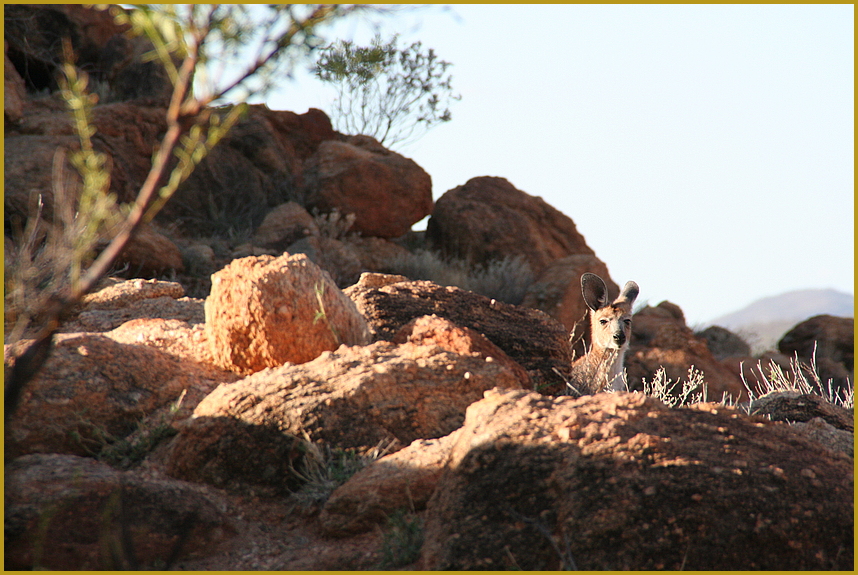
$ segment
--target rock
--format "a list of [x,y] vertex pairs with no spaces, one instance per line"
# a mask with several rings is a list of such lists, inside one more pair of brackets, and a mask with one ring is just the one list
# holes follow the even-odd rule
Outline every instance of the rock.
[[664,368],[666,376],[675,382],[688,380],[689,367],[703,373],[707,389],[707,396],[710,400],[719,401],[725,392],[738,402],[746,398],[747,392],[738,376],[714,357],[703,339],[697,337],[685,324],[684,315],[679,307],[669,302],[663,302],[655,307],[647,306],[634,315],[630,348],[626,356],[626,365],[630,390],[643,390],[642,378],[651,382],[660,368]]
[[820,418],[833,427],[850,432],[854,432],[854,422],[853,414],[846,409],[833,404],[814,394],[805,394],[795,391],[782,391],[767,394],[751,402],[750,410],[753,415],[766,415],[773,421],[796,422],[807,422],[813,419]]
[[513,360],[502,350],[484,336],[469,328],[459,326],[446,319],[432,315],[417,318],[411,321],[401,328],[394,336],[392,342],[397,343],[410,342],[417,345],[437,345],[448,351],[462,355],[468,355],[480,357],[487,361],[494,361],[506,367],[515,374],[520,383],[522,388],[530,389],[532,384],[529,376],[522,366]]
[[794,423],[792,427],[809,439],[815,440],[834,452],[840,452],[854,459],[854,433],[837,428],[830,424],[820,417],[815,417],[806,422],[800,422]]
[[[31,453],[59,453],[86,455],[97,453],[109,441],[122,438],[132,432],[143,417],[176,401],[183,391],[200,385],[205,376],[192,366],[160,351],[139,345],[119,344],[100,334],[56,334],[52,353],[43,367],[24,389],[14,416],[7,421],[5,440],[5,459]],[[16,344],[4,346],[7,368],[12,359],[29,340],[22,340]]]
[[715,404],[700,404],[692,408],[670,409],[655,399],[634,393],[606,393],[579,398],[552,398],[522,391],[490,391],[485,399],[470,406],[443,476],[427,506],[421,568],[428,570],[516,569],[647,570],[657,569],[732,570],[850,569],[853,561],[853,485],[852,460],[827,451],[786,427]]
[[156,218],[163,222],[179,220],[187,232],[202,235],[221,233],[228,229],[257,229],[272,208],[294,200],[303,205],[304,163],[316,150],[323,141],[337,138],[329,119],[322,111],[312,108],[303,114],[270,110],[264,105],[251,105],[246,114],[178,189],[174,197]]
[[391,514],[400,509],[422,510],[434,492],[437,482],[441,475],[452,444],[458,436],[459,430],[438,439],[419,439],[397,452],[379,459],[359,471],[330,495],[319,516],[320,525],[326,536],[342,537],[364,532],[384,523]]
[[68,333],[89,332],[106,332],[117,328],[129,321],[137,319],[152,319],[179,320],[191,325],[205,323],[204,304],[203,300],[181,297],[185,291],[180,283],[157,280],[106,278],[97,290],[84,296],[81,303],[75,309],[76,314],[60,327],[60,332]]
[[308,236],[289,245],[286,251],[291,254],[306,254],[311,261],[330,274],[337,286],[343,288],[355,283],[363,269],[358,253],[349,244],[339,240],[322,236]]
[[751,355],[751,349],[749,344],[738,335],[725,328],[713,325],[700,332],[695,335],[705,340],[709,349],[715,358],[721,361],[729,357],[744,356],[746,357]]
[[[166,107],[169,106],[173,91],[173,85],[167,72],[160,60],[147,60],[144,55],[153,50],[153,44],[144,36],[129,37],[123,34],[116,34],[101,45],[98,61],[100,76],[108,82],[104,103],[139,99]],[[178,69],[181,65],[181,60],[174,56],[173,61]]]
[[212,276],[212,290],[205,303],[206,327],[212,354],[218,366],[240,373],[247,374],[269,367],[279,366],[286,362],[303,363],[313,359],[326,350],[334,350],[342,344],[361,345],[369,342],[369,332],[365,321],[353,304],[336,286],[330,276],[301,254],[291,256],[287,254],[278,258],[270,256],[249,257],[236,260]]
[[585,272],[593,273],[604,279],[608,289],[609,300],[613,301],[619,294],[619,286],[610,278],[606,265],[594,255],[580,254],[560,258],[548,264],[537,279],[529,287],[521,305],[541,310],[562,323],[572,335],[571,340],[580,342],[574,347],[577,356],[583,355],[590,343],[589,324],[587,313],[588,309],[583,299],[580,278]]
[[434,314],[459,326],[469,328],[483,335],[526,370],[537,390],[544,393],[562,393],[566,382],[554,370],[568,376],[571,366],[571,351],[564,327],[540,311],[504,303],[452,286],[443,287],[428,281],[411,281],[390,284],[375,288],[366,287],[362,280],[344,292],[353,299],[373,330],[375,339],[391,341],[404,325],[418,317]]
[[135,302],[150,299],[165,297],[176,299],[183,297],[185,293],[181,283],[149,279],[121,280],[117,278],[109,278],[103,282],[105,286],[89,294],[83,296],[81,303],[85,310],[116,310],[124,308]]
[[233,532],[223,499],[204,487],[166,478],[149,478],[134,472],[120,472],[96,460],[68,455],[45,454],[20,457],[5,466],[5,570],[45,569],[67,571],[100,570],[156,569],[180,559],[196,557],[213,552]]
[[278,206],[268,213],[262,223],[256,231],[252,240],[252,244],[268,249],[273,249],[285,252],[289,245],[308,236],[319,236],[319,230],[311,215],[301,206],[294,202],[288,202]]
[[23,80],[8,57],[8,42],[4,40],[4,119],[6,124],[12,123],[16,123],[22,118],[23,114],[24,101],[26,97],[25,85]]
[[192,242],[179,247],[186,274],[193,276],[208,276],[215,272],[217,268],[215,260],[215,253],[212,247],[204,243]]
[[[235,383],[221,385],[196,407],[193,417],[173,440],[173,454],[168,461],[168,473],[180,478],[203,481],[234,477],[232,460],[241,463],[243,471],[238,477],[253,485],[267,487],[288,485],[292,477],[282,456],[274,458],[283,465],[279,469],[254,454],[284,453],[290,448],[295,437],[343,448],[370,448],[393,437],[405,446],[417,439],[430,439],[446,435],[461,425],[466,407],[481,397],[484,390],[496,386],[517,389],[521,385],[510,370],[496,362],[488,362],[481,357],[463,356],[445,351],[439,347],[378,342],[364,347],[341,347],[334,352],[326,352],[311,362],[266,369]],[[253,445],[253,449],[231,451],[233,446]]]
[[[126,267],[122,274],[128,277],[155,277],[171,272],[184,272],[184,265],[182,255],[178,247],[166,237],[148,225],[144,225],[134,234],[118,257],[114,265],[118,268]],[[106,242],[99,247],[103,248],[107,246]]]
[[824,384],[831,378],[834,392],[842,392],[854,378],[854,319],[820,314],[800,323],[787,332],[778,343],[778,350],[789,357],[796,355],[804,362],[810,364],[815,352],[815,356],[820,378]]
[[170,444],[164,457],[166,473],[171,476],[198,483],[205,483],[234,492],[267,497],[282,496],[300,487],[302,480],[295,472],[303,453],[301,440],[294,434],[281,432],[276,425],[266,422],[252,423],[230,416],[200,416],[195,412],[194,418],[181,425],[179,433]]
[[517,189],[504,178],[492,177],[471,178],[467,183],[448,191],[438,199],[427,226],[427,241],[445,256],[466,260],[473,264],[483,264],[513,256],[523,256],[536,277],[553,261],[571,255],[594,255],[572,220],[539,198],[531,196]]
[[386,271],[389,267],[389,263],[405,257],[410,253],[406,248],[387,240],[380,238],[351,235],[342,239],[357,256],[362,269],[374,273]]
[[30,91],[37,92],[46,88],[53,90],[57,88],[56,76],[64,59],[61,39],[65,37],[69,39],[75,52],[75,64],[82,69],[89,70],[98,78],[102,76],[98,63],[101,47],[113,36],[125,32],[129,27],[117,25],[109,12],[79,5],[13,5],[5,13],[6,24],[4,37],[9,45],[8,52],[13,64],[24,77]]
[[162,296],[128,303],[127,307],[122,307],[115,309],[85,309],[67,323],[59,330],[66,333],[83,332],[106,332],[117,328],[129,321],[137,319],[173,319],[182,321],[192,325],[203,324],[205,320],[203,300],[188,298],[173,299],[169,296]]
[[748,356],[732,356],[721,360],[721,364],[729,370],[748,386],[755,397],[762,396],[769,392],[772,369],[778,369],[792,379],[791,360],[784,355],[774,352],[766,352],[757,357]]
[[306,162],[304,174],[303,204],[308,208],[328,212],[335,209],[344,214],[354,214],[356,218],[351,230],[364,235],[383,238],[399,237],[410,230],[411,226],[433,211],[431,177],[413,161],[387,149],[369,136],[351,136],[342,141],[329,140],[322,143],[313,157]]

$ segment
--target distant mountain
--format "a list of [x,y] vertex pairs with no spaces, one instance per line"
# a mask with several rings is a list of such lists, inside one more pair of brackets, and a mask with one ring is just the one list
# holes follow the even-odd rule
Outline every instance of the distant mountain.
[[708,322],[707,325],[718,325],[729,329],[742,336],[752,347],[753,353],[757,354],[768,349],[776,349],[777,342],[789,329],[807,318],[823,314],[845,317],[854,317],[854,295],[830,289],[811,289],[794,291],[757,300],[739,311],[724,315]]

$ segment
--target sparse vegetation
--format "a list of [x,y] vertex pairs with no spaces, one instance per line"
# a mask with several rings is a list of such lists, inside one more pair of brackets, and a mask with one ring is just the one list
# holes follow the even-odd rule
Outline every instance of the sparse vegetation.
[[707,387],[705,383],[703,373],[691,366],[688,371],[687,378],[683,380],[672,381],[667,375],[664,367],[660,367],[650,382],[642,378],[643,388],[643,393],[656,398],[671,407],[678,407],[707,401]]
[[316,209],[311,210],[312,216],[321,236],[338,240],[343,238],[348,235],[356,219],[356,215],[352,213],[344,214],[336,208],[327,213],[321,213]]
[[854,409],[854,382],[848,381],[846,386],[839,389],[834,388],[832,379],[824,383],[819,374],[816,362],[816,349],[814,348],[810,363],[801,362],[796,353],[790,360],[790,367],[786,371],[774,361],[769,361],[768,365],[764,367],[762,362],[758,362],[755,373],[759,380],[761,386],[755,391],[742,374],[742,380],[752,402],[759,397],[774,392],[790,391],[805,394],[814,394],[818,395],[828,402],[849,409]]
[[302,507],[310,508],[323,505],[337,487],[343,484],[356,473],[388,452],[392,444],[381,443],[372,449],[364,452],[354,449],[341,449],[315,443],[306,437],[302,448],[304,455],[300,468],[292,471],[305,482],[293,496]]
[[416,42],[405,48],[397,47],[397,35],[385,43],[376,35],[370,46],[362,47],[348,41],[341,41],[323,48],[313,71],[321,81],[333,85],[337,90],[338,96],[333,105],[330,114],[336,128],[344,133],[370,135],[388,147],[412,141],[431,127],[451,120],[449,102],[462,98],[452,94],[451,75],[446,72],[451,64],[438,58],[433,49],[423,52],[421,42]]
[[424,539],[423,522],[422,518],[412,512],[401,509],[391,514],[388,518],[381,551],[382,557],[377,568],[387,570],[394,569],[411,564],[419,558]]
[[[71,161],[79,173],[81,192],[74,196],[61,167],[57,171],[54,210],[65,215],[55,237],[45,244],[39,221],[43,198],[33,199],[32,225],[19,226],[28,247],[17,255],[5,287],[5,307],[15,310],[4,317],[7,324],[14,320],[13,337],[20,337],[31,323],[35,325],[32,342],[20,353],[6,378],[5,409],[7,418],[13,413],[24,387],[49,357],[53,336],[70,310],[107,274],[138,228],[151,219],[246,111],[245,99],[252,93],[263,93],[274,85],[279,75],[323,43],[316,29],[359,8],[334,5],[266,5],[262,20],[254,22],[242,5],[195,4],[187,5],[139,5],[127,12],[115,6],[109,8],[117,23],[129,25],[133,34],[147,37],[154,49],[146,56],[161,63],[174,88],[166,116],[167,127],[153,154],[151,168],[132,205],[119,209],[107,191],[111,168],[103,157],[93,151],[90,139],[96,132],[88,112],[97,100],[86,93],[87,77],[72,66],[73,54],[66,53],[64,96],[71,112],[80,141],[80,152],[72,154]],[[225,80],[218,66],[236,61],[238,74]],[[92,256],[93,241],[102,239],[106,233],[110,240],[97,257]],[[228,98],[240,104],[214,109]],[[237,58],[241,49],[251,50],[251,57]]]
[[414,280],[427,280],[444,286],[456,286],[492,298],[512,304],[520,304],[534,279],[533,274],[525,260],[520,257],[508,257],[490,262],[483,266],[473,266],[462,260],[441,258],[436,252],[426,250],[418,250],[403,257],[399,257],[388,263],[385,273],[400,274]]
[[314,292],[317,302],[318,307],[313,320],[314,325],[320,320],[324,321],[331,333],[337,346],[341,344],[342,340],[336,328],[331,323],[327,315],[324,303],[324,296],[325,286],[322,282],[314,284]]

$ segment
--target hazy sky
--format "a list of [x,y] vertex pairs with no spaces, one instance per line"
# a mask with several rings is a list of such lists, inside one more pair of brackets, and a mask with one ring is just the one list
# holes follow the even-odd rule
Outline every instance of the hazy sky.
[[[382,37],[399,31],[403,43],[419,40],[452,64],[453,86],[463,97],[451,107],[453,120],[434,129],[402,151],[432,176],[434,198],[478,175],[502,176],[525,193],[540,197],[571,218],[619,285],[633,278],[641,286],[640,300],[655,305],[666,299],[680,305],[690,326],[739,309],[756,299],[796,289],[827,288],[853,293],[854,257],[853,5],[454,5],[449,8],[430,7],[383,20]],[[305,73],[267,97],[268,107],[301,113],[310,107],[326,108],[335,95]],[[366,23],[344,22],[331,35],[367,43],[374,32]]]

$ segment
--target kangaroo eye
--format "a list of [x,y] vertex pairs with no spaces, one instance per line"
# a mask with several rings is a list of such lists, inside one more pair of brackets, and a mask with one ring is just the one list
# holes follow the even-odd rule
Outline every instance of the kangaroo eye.
[[599,320],[601,325],[606,325],[608,322],[608,320],[606,319],[601,319]]
[[631,325],[632,321],[631,319],[625,319],[624,321],[626,325]]

